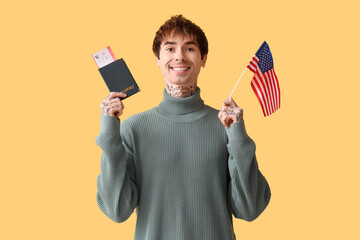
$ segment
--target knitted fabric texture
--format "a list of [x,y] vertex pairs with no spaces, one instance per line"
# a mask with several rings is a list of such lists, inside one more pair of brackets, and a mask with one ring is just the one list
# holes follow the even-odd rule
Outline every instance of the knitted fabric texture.
[[97,203],[102,212],[113,221],[120,223],[128,219],[136,208],[137,219],[134,240],[235,240],[232,215],[236,218],[252,221],[258,217],[268,205],[271,195],[269,185],[259,169],[255,153],[255,143],[246,133],[244,121],[232,123],[229,129],[222,125],[217,116],[219,111],[205,104],[200,96],[200,87],[194,95],[184,98],[174,98],[163,91],[163,99],[157,107],[134,115],[122,121],[112,116],[101,116],[100,134],[96,137],[96,144],[102,149],[101,162],[101,172],[97,178]]

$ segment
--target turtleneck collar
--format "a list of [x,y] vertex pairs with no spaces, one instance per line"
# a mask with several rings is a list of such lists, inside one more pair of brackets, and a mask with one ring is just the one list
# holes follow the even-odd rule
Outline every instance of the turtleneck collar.
[[163,94],[163,100],[160,102],[159,107],[165,111],[170,113],[177,114],[185,114],[196,111],[197,110],[204,106],[204,103],[200,96],[200,88],[198,87],[194,95],[188,97],[180,98],[173,97],[169,95],[166,91],[166,89],[164,89]]
[[156,112],[161,115],[169,119],[175,120],[175,121],[179,122],[183,121],[187,122],[191,121],[196,120],[204,116],[208,112],[209,108],[200,97],[200,88],[198,87],[194,95],[188,97],[182,98],[178,98],[170,96],[164,88],[163,94],[163,98],[158,107],[155,108]]

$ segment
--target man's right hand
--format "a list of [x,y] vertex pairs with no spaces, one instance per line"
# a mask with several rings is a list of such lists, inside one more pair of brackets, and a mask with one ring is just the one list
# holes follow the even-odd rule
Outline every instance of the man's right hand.
[[114,116],[118,118],[122,115],[124,107],[124,105],[120,99],[120,98],[117,97],[126,97],[126,94],[121,92],[110,92],[110,93],[100,104],[101,115],[110,116]]

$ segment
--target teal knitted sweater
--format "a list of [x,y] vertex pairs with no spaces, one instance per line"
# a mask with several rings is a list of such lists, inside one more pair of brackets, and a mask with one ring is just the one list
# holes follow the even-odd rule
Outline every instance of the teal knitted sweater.
[[237,218],[252,221],[260,215],[269,203],[271,195],[269,185],[259,169],[255,153],[255,143],[246,133],[244,121],[233,123],[228,129],[223,126],[217,116],[219,111],[205,104],[200,96],[200,87],[193,96],[183,98],[173,98],[163,90],[163,99],[157,107],[134,115],[121,122],[114,116],[101,116],[100,134],[96,137],[96,144],[102,149],[101,164],[101,172],[97,178],[97,203],[102,212],[112,220],[119,223],[127,220],[136,208],[137,220],[134,240],[232,240],[236,239],[233,227],[232,213]]

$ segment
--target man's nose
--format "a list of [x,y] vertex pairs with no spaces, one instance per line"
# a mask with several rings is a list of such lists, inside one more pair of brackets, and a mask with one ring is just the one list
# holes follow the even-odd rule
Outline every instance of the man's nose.
[[176,61],[186,61],[186,59],[184,51],[181,49],[179,49],[176,54],[175,59],[176,57]]

